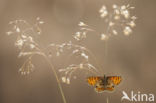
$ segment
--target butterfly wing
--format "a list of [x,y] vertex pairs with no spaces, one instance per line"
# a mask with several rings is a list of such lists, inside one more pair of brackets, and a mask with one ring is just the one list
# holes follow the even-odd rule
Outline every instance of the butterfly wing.
[[106,83],[105,81],[104,83],[105,79],[102,77],[97,77],[99,76],[95,77],[88,77],[87,80],[88,84],[92,86],[95,86],[95,91],[99,93],[100,93],[106,90],[107,91],[113,91],[114,90],[114,86],[119,84],[121,81],[121,77],[119,76],[110,76],[106,77]]
[[104,90],[111,91],[115,90],[114,89],[114,87],[108,87]]
[[112,83],[115,85],[121,84],[120,83],[122,79],[121,76],[109,76],[105,79],[107,79],[107,82]]
[[88,84],[92,86],[95,86],[101,79],[101,77],[88,77],[87,80]]
[[97,87],[96,86],[95,91],[99,93],[106,91],[113,91],[114,89],[114,87],[105,87],[107,88],[103,87]]
[[104,91],[106,89],[103,87],[96,87],[95,90],[96,92],[100,93]]

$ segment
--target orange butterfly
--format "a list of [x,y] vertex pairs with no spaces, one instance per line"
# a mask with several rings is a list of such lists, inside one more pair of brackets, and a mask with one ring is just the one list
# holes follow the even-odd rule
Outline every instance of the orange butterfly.
[[121,81],[121,76],[105,76],[104,74],[104,77],[99,77],[101,76],[97,77],[88,77],[87,80],[88,84],[95,87],[95,91],[99,93],[100,93],[106,90],[109,91],[113,91],[115,86],[119,84]]

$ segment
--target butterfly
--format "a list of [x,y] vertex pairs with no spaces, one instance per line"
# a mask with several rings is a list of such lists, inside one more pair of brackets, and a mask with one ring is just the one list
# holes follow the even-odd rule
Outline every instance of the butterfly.
[[103,75],[105,76],[99,76],[95,77],[97,76],[93,77],[88,77],[87,80],[88,84],[95,87],[95,91],[99,93],[106,91],[113,91],[115,86],[120,84],[121,80],[122,80],[121,76],[107,76]]

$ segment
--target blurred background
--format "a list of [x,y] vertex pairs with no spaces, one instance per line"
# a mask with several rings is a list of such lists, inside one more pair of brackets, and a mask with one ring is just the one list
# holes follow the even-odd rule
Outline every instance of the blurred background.
[[[113,37],[109,40],[108,45],[108,53],[105,59],[104,52],[104,42],[98,40],[100,39],[92,36],[85,42],[82,43],[87,46],[96,56],[103,68],[104,74],[109,75],[122,75],[123,80],[120,86],[116,87],[116,89],[113,93],[109,93],[105,92],[100,94],[95,92],[93,88],[87,85],[86,81],[77,76],[77,79],[73,80],[70,85],[62,84],[65,95],[68,103],[106,103],[106,98],[108,98],[110,103],[121,103],[122,92],[124,89],[129,95],[132,90],[137,93],[139,91],[147,94],[151,93],[156,94],[156,49],[156,19],[155,21],[156,15],[156,0],[0,0],[0,103],[62,103],[62,99],[57,85],[56,80],[48,64],[41,58],[35,59],[36,68],[34,72],[27,76],[21,76],[18,72],[18,70],[23,63],[25,58],[17,58],[18,52],[17,48],[14,46],[15,38],[12,36],[8,36],[5,34],[8,29],[8,22],[14,20],[18,19],[22,19],[26,20],[31,23],[35,22],[36,17],[40,17],[45,23],[42,27],[43,32],[39,39],[43,46],[48,44],[52,42],[56,43],[60,43],[68,41],[73,40],[72,36],[78,29],[77,25],[79,21],[83,21],[97,29],[102,29],[102,23],[101,23],[98,11],[103,4],[107,6],[112,6],[112,4],[120,4],[129,3],[136,8],[133,12],[138,18],[133,33],[129,37],[121,35]],[[56,69],[58,69],[57,65],[61,66],[61,65],[65,60],[66,62],[66,58],[63,58],[54,65],[56,65]],[[127,101],[123,101],[124,103],[128,103]]]

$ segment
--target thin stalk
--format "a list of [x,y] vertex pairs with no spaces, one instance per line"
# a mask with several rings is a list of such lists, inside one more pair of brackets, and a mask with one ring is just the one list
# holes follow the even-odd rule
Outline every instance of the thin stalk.
[[92,56],[96,63],[96,64],[98,67],[100,71],[98,71],[100,75],[102,73],[103,76],[103,72],[102,67],[97,59],[93,53],[88,49],[85,50]]
[[105,60],[105,64],[108,64],[106,63],[107,59],[108,51],[108,46],[107,48],[108,44],[108,40],[105,41],[105,45],[104,49],[105,51],[104,56]]
[[49,60],[47,56],[45,54],[44,57],[50,66],[53,72],[59,87],[60,92],[63,100],[63,103],[67,103],[66,100],[62,87],[60,81],[56,72],[53,65],[52,64]]
[[109,103],[108,96],[106,102],[107,103]]
[[[105,66],[107,64],[107,60],[108,52],[108,40],[106,40],[105,43],[105,48],[104,46],[105,52],[104,54],[105,58]],[[111,36],[109,32],[110,28],[111,30],[111,25],[110,27],[109,23],[106,31],[106,33],[108,36],[109,38]],[[109,17],[109,21],[108,24],[112,19],[112,15],[110,15]]]

